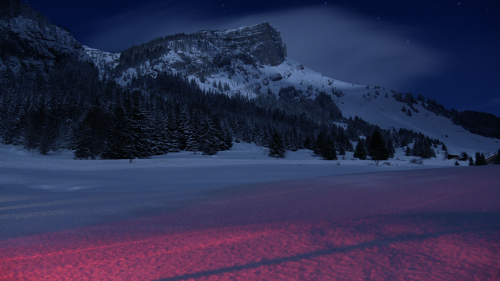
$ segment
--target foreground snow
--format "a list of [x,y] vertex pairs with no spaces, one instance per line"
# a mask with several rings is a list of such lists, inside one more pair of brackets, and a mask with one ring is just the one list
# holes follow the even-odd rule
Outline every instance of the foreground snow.
[[[329,176],[297,179],[312,174],[313,169],[303,172],[304,165],[258,165],[132,169],[93,171],[60,171],[8,168],[0,168],[1,180],[7,176],[36,177],[35,181],[3,184],[0,195],[0,271],[7,280],[252,280],[333,280],[340,279],[361,280],[372,279],[467,280],[472,279],[497,280],[500,275],[499,246],[500,179],[498,166],[455,168]],[[93,181],[95,188],[65,192],[31,189],[39,181],[68,182]],[[286,181],[220,186],[246,175],[246,179],[263,177],[271,179],[276,172],[295,179]],[[376,171],[395,168],[363,165],[356,168]],[[315,168],[325,167],[332,171],[347,166],[308,165]]]

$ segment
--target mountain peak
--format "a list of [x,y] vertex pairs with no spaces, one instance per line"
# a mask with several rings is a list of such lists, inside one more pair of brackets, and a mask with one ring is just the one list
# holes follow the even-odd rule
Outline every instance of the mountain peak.
[[0,0],[0,72],[9,68],[16,71],[22,68],[30,72],[35,71],[48,72],[60,59],[72,57],[80,59],[85,59],[86,55],[81,44],[66,30],[51,23],[44,16],[33,10],[27,5],[21,5],[18,0]]
[[252,56],[254,62],[274,66],[281,64],[287,55],[286,44],[283,43],[280,32],[274,27],[267,22],[263,22],[255,25],[242,27],[220,31],[200,31],[195,33],[208,40],[215,45],[221,48],[227,48],[231,52],[243,52]]

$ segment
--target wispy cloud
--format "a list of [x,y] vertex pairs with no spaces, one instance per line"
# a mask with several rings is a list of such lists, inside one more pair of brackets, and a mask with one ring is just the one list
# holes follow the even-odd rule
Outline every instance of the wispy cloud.
[[288,56],[310,68],[330,77],[352,83],[376,85],[398,89],[404,89],[413,82],[428,76],[438,76],[446,71],[448,56],[418,43],[418,31],[404,26],[397,26],[375,19],[368,19],[347,10],[327,6],[286,10],[269,13],[263,13],[240,17],[213,18],[201,8],[193,9],[183,5],[171,6],[157,5],[113,17],[94,27],[95,32],[82,41],[92,47],[116,51],[124,49],[132,45],[146,42],[156,37],[183,32],[188,33],[203,29],[223,29],[255,24],[261,22],[269,22],[280,30],[284,41],[288,46]]

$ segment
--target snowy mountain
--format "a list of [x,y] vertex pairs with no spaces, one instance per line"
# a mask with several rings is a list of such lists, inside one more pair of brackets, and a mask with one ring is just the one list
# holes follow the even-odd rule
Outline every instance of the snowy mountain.
[[[21,5],[19,0],[1,1],[0,26],[0,74],[8,69],[15,73],[46,73],[52,78],[51,86],[44,90],[59,89],[58,83],[80,85],[72,88],[74,99],[83,102],[82,106],[87,106],[88,102],[79,97],[82,88],[94,87],[96,93],[105,92],[92,76],[98,71],[100,79],[112,79],[127,90],[139,90],[146,94],[150,91],[148,79],[175,75],[182,76],[206,92],[251,98],[274,95],[278,97],[281,89],[292,88],[296,89],[294,98],[315,100],[322,92],[331,97],[342,113],[343,121],[334,116],[335,124],[347,130],[349,119],[357,116],[383,129],[408,129],[445,143],[451,153],[466,152],[470,154],[480,151],[492,154],[500,147],[499,140],[476,135],[453,123],[450,112],[440,108],[431,100],[419,96],[418,100],[407,94],[403,101],[402,94],[384,88],[347,83],[324,76],[287,57],[287,49],[278,30],[267,23],[221,31],[201,31],[191,34],[178,34],[155,39],[147,43],[132,47],[120,53],[108,53],[82,45],[66,29],[57,26],[26,5]],[[40,98],[37,106],[28,106],[35,101],[27,88],[40,89],[40,80],[35,80],[23,86],[26,97],[4,96],[3,123],[2,131],[9,132],[8,142],[23,143],[22,128],[26,127],[27,110],[33,110],[45,102]],[[67,117],[72,120],[62,125],[64,133],[54,133],[53,139],[60,135],[73,135],[72,131],[80,131],[82,120],[89,108],[79,111],[80,116]],[[3,80],[6,91],[12,92],[19,91],[8,80],[13,78]],[[300,147],[307,137],[295,135]],[[83,85],[82,77],[86,77],[92,85]],[[318,132],[304,132],[314,139]],[[25,83],[22,75],[16,78],[19,84]],[[80,62],[92,62],[98,70],[86,64]],[[227,126],[235,121],[225,120]],[[359,130],[351,140],[358,138]],[[56,82],[62,78],[68,82]],[[61,108],[63,113],[67,114],[67,109]],[[15,134],[21,134],[16,141]],[[68,70],[76,72],[70,75]],[[58,99],[51,98],[52,103]]]
[[29,72],[34,71],[39,71],[46,72],[55,66],[56,62],[64,58],[75,58],[81,60],[89,60],[81,44],[66,30],[51,23],[44,17],[26,5],[21,5],[18,1],[10,0],[1,2],[3,6],[1,10],[0,19],[0,71],[4,71],[8,68],[14,71],[18,71],[22,69]]
[[[444,142],[451,153],[483,151],[493,153],[500,147],[499,140],[472,134],[461,126],[453,124],[452,120],[427,109],[428,101],[415,101],[410,108],[405,102],[397,101],[394,97],[396,93],[384,88],[362,85],[356,85],[336,80],[325,76],[308,68],[286,56],[286,45],[282,42],[279,31],[267,23],[262,23],[257,25],[222,31],[201,31],[190,35],[182,34],[156,39],[146,44],[129,49],[121,53],[112,54],[85,47],[86,52],[100,69],[101,73],[106,73],[120,84],[124,86],[136,87],[133,82],[138,75],[148,75],[154,78],[161,72],[178,73],[195,81],[203,89],[207,91],[222,92],[228,95],[240,94],[250,98],[271,93],[277,94],[281,88],[292,86],[299,90],[302,96],[313,99],[321,92],[331,94],[346,119],[357,116],[384,129],[403,128],[424,134]],[[405,105],[410,114],[401,110]]]

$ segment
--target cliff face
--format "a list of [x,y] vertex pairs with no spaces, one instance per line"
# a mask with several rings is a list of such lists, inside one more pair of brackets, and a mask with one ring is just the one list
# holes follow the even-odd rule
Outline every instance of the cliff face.
[[191,78],[195,78],[201,83],[205,83],[206,78],[214,77],[218,75],[225,75],[229,77],[241,75],[243,84],[253,83],[251,77],[261,76],[261,69],[265,67],[273,67],[278,66],[285,62],[287,54],[286,47],[281,38],[280,32],[268,23],[261,23],[256,25],[221,31],[201,31],[191,34],[178,34],[156,39],[141,45],[132,47],[120,53],[112,54],[93,49],[87,48],[87,54],[99,69],[101,73],[113,78],[121,84],[125,85],[131,82],[132,78],[141,75],[149,75],[154,78],[162,72],[178,73]]
[[197,33],[203,38],[231,54],[236,55],[242,52],[250,55],[254,62],[274,66],[281,64],[285,59],[286,55],[286,47],[281,38],[280,32],[275,28],[266,22],[252,26],[222,31],[201,31]]
[[0,19],[0,70],[4,70],[8,67],[16,72],[21,68],[29,72],[36,70],[46,72],[64,57],[74,57],[85,60],[87,56],[82,45],[70,33],[63,29],[52,24],[38,14],[34,13],[28,6],[26,12],[22,8],[17,11],[17,6],[11,3],[15,1],[1,1],[4,7],[7,3],[10,10]]

